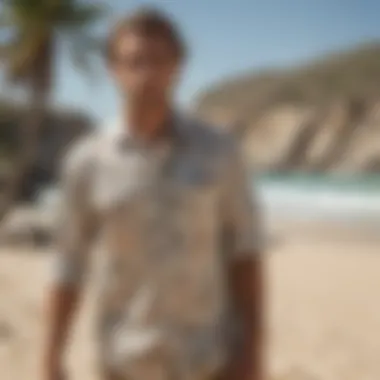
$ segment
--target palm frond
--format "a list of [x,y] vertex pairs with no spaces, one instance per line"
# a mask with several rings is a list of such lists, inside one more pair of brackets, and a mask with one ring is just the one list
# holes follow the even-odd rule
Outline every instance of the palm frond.
[[13,29],[13,41],[0,49],[0,60],[6,63],[8,76],[11,80],[20,79],[24,82],[35,70],[36,63],[41,57],[40,50],[44,41],[57,38],[56,32],[67,37],[70,42],[70,51],[73,62],[78,69],[86,73],[92,73],[91,64],[95,54],[100,51],[101,42],[87,34],[87,30],[106,13],[106,8],[97,4],[82,3],[77,0],[60,0],[52,1],[30,0],[3,0],[0,16],[0,28],[2,19],[5,25]]
[[27,78],[29,73],[32,72],[43,40],[44,35],[28,35],[25,33],[19,33],[15,38],[15,39],[4,46],[4,60],[6,61],[7,71],[7,76],[10,81],[19,81]]
[[81,28],[89,26],[98,21],[106,15],[107,9],[103,6],[95,4],[85,4],[83,5],[77,5],[73,7],[63,7],[62,11],[60,14],[60,19],[59,21],[62,27],[69,28]]

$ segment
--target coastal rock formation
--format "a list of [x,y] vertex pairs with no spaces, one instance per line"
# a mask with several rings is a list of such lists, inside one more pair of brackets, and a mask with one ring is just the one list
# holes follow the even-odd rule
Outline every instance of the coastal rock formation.
[[380,44],[372,44],[350,51],[330,56],[302,67],[262,74],[254,74],[231,80],[215,86],[204,93],[199,99],[196,112],[207,119],[230,126],[239,134],[248,157],[258,170],[274,172],[293,171],[324,173],[328,172],[353,174],[364,173],[380,173]]
[[[38,154],[29,174],[23,183],[22,198],[28,199],[33,196],[38,188],[50,184],[56,180],[61,158],[69,144],[74,140],[85,134],[89,133],[93,127],[93,122],[88,116],[78,111],[68,110],[59,110],[55,109],[50,111],[46,116],[43,127],[41,130]],[[8,174],[12,167],[12,163],[19,150],[20,132],[20,128],[26,117],[28,117],[25,107],[9,102],[0,99],[0,197],[2,190],[2,183],[6,182]]]

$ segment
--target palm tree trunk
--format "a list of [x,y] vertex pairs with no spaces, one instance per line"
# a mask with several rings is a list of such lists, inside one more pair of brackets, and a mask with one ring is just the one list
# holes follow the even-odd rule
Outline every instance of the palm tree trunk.
[[2,223],[20,196],[22,186],[33,165],[36,161],[39,145],[39,139],[41,130],[45,121],[48,102],[50,95],[52,67],[52,42],[49,38],[41,48],[39,57],[35,61],[33,69],[31,70],[29,82],[31,93],[30,107],[22,124],[20,135],[20,149],[15,160],[12,171],[2,198],[0,201],[0,224]]

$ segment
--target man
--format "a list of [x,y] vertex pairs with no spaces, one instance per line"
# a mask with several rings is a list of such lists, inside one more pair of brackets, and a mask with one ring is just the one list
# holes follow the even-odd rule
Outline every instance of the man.
[[135,13],[120,22],[110,34],[107,47],[108,65],[122,96],[124,109],[116,130],[103,132],[78,144],[69,155],[63,171],[64,213],[58,252],[57,274],[50,300],[50,319],[46,358],[47,380],[62,379],[62,353],[66,336],[77,305],[81,281],[95,235],[104,255],[103,280],[99,302],[99,360],[104,380],[143,380],[262,380],[262,266],[261,262],[262,236],[257,208],[253,203],[247,177],[237,147],[224,133],[178,113],[173,110],[172,94],[185,59],[185,47],[176,28],[166,16],[154,10],[143,10]]

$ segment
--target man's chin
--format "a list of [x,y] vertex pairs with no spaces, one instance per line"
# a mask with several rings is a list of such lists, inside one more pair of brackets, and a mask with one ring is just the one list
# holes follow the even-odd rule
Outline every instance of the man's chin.
[[144,107],[155,107],[162,104],[163,102],[164,97],[162,96],[147,95],[143,96],[136,98],[136,103]]

